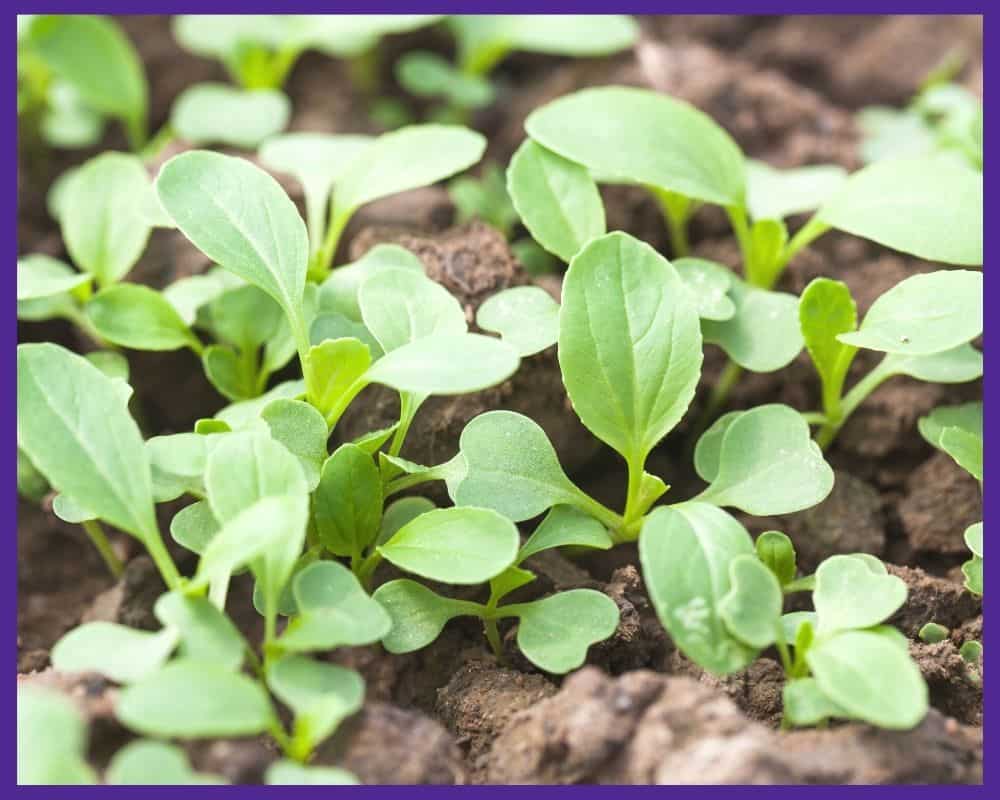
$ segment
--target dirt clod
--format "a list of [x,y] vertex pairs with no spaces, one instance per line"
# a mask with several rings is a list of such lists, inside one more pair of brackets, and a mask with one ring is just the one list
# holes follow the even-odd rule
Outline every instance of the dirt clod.
[[913,473],[907,483],[908,495],[899,503],[898,510],[907,539],[915,550],[946,554],[964,554],[968,552],[963,537],[965,528],[982,519],[982,502],[978,483],[946,454],[936,453]]

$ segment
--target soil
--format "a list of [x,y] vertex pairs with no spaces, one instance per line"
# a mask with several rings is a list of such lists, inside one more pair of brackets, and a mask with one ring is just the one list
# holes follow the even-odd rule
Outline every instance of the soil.
[[[338,649],[329,659],[358,669],[368,684],[365,705],[318,751],[316,762],[346,767],[367,783],[973,783],[982,781],[982,669],[957,653],[963,642],[982,639],[982,602],[962,587],[963,531],[983,516],[980,487],[947,457],[932,450],[916,432],[916,421],[937,405],[981,397],[981,382],[950,388],[895,377],[875,392],[848,422],[827,456],[836,469],[835,491],[818,507],[777,519],[743,519],[752,533],[778,528],[793,538],[803,572],[833,553],[868,552],[882,557],[909,588],[909,599],[892,620],[910,640],[911,652],[929,684],[932,710],[915,731],[892,732],[854,723],[813,730],[780,730],[782,673],[775,653],[767,653],[744,672],[722,678],[709,675],[675,651],[645,596],[634,545],[574,558],[548,551],[529,561],[540,578],[511,598],[519,600],[584,586],[608,593],[622,614],[611,639],[590,649],[585,667],[563,678],[542,674],[519,654],[513,625],[503,628],[503,663],[497,663],[475,620],[455,619],[432,645],[416,653],[391,657],[378,646]],[[834,162],[852,170],[859,165],[855,109],[875,103],[904,104],[927,73],[958,48],[968,57],[957,79],[982,93],[982,21],[971,17],[705,17],[680,15],[641,19],[642,37],[633,51],[610,58],[579,61],[515,54],[498,69],[499,100],[472,120],[490,139],[486,162],[505,164],[522,139],[526,114],[549,99],[586,86],[621,84],[653,88],[688,100],[722,123],[750,156],[781,166]],[[50,647],[81,620],[106,620],[155,629],[151,608],[163,587],[137,542],[113,530],[108,533],[128,568],[120,581],[112,581],[81,529],[57,520],[49,506],[18,503],[18,681],[55,687],[72,697],[90,722],[90,760],[99,771],[131,736],[112,716],[116,687],[93,675],[60,676],[48,668]],[[344,233],[337,260],[355,260],[378,242],[396,242],[419,256],[427,274],[458,297],[473,331],[477,306],[500,289],[536,282],[558,297],[561,277],[528,275],[501,234],[478,220],[460,226],[445,188],[430,186],[362,207]],[[430,465],[452,457],[465,422],[483,411],[502,407],[527,414],[545,428],[569,474],[600,501],[619,507],[624,500],[625,464],[581,427],[564,392],[553,348],[528,359],[508,382],[472,396],[429,399],[417,414],[403,456]],[[136,394],[131,407],[147,436],[182,431],[226,403],[205,380],[196,358],[186,353],[128,353]],[[847,282],[862,314],[880,294],[906,276],[940,267],[832,232],[795,257],[779,287],[797,293],[820,274]],[[346,65],[319,54],[306,54],[289,77],[293,130],[378,133],[369,115],[373,98],[355,89]],[[122,20],[147,66],[153,129],[166,121],[172,99],[191,82],[227,79],[219,64],[187,54],[173,42],[166,18],[145,14]],[[41,152],[24,141],[18,157],[19,251],[65,255],[58,229],[45,210],[45,194],[55,176],[99,151]],[[650,457],[648,469],[673,484],[670,497],[682,499],[700,490],[684,440],[724,362],[721,350],[708,346],[701,387],[686,421]],[[261,738],[190,743],[193,766],[240,783],[256,783],[279,754],[271,742]],[[746,375],[730,398],[731,409],[780,401],[804,410],[817,407],[817,385],[804,355],[776,375]],[[208,268],[209,262],[176,231],[157,230],[130,279],[158,287]],[[634,187],[602,187],[609,229],[624,229],[670,255],[662,218],[648,193]],[[391,392],[371,386],[343,417],[336,434],[344,440],[393,422],[399,406]],[[691,230],[694,253],[736,267],[739,254],[723,214],[709,207],[696,213]],[[417,47],[448,53],[450,42],[431,30],[388,39],[380,71],[386,94],[399,93],[390,74],[393,55]],[[18,323],[19,341],[53,340],[83,352],[94,347],[64,323]],[[261,620],[251,609],[249,579],[234,580],[228,603],[240,626],[256,640]],[[930,646],[917,633],[929,620],[949,628],[949,639]],[[101,148],[123,148],[122,134],[111,124]],[[849,381],[876,363],[862,352]],[[302,203],[300,187],[278,176],[295,201]],[[163,530],[178,505],[161,508]]]

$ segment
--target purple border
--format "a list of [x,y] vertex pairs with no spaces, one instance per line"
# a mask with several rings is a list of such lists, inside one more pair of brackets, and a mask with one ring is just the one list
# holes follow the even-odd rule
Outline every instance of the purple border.
[[[672,2],[579,0],[575,2],[524,0],[475,4],[472,0],[431,1],[422,8],[404,0],[328,3],[293,1],[280,5],[259,0],[195,2],[173,1],[156,5],[155,13],[246,13],[250,12],[377,13],[407,13],[415,11],[442,13],[567,13],[810,14],[983,14],[984,52],[988,52],[995,28],[987,22],[987,2],[963,0],[910,0],[794,2],[787,0],[706,0],[702,2]],[[586,800],[624,791],[633,794],[670,793],[669,797],[733,797],[750,793],[776,792],[786,797],[803,791],[814,797],[840,797],[846,790],[840,786],[728,787],[654,787],[572,786],[568,787],[500,786],[441,787],[407,786],[389,787],[361,786],[348,791],[373,797],[391,794],[411,800],[424,800],[459,793],[483,800],[516,795],[542,797],[554,792],[567,799]],[[16,686],[8,686],[1,706],[6,723],[2,734],[4,786],[14,787],[16,796],[44,798],[78,798],[98,795],[137,798],[176,798],[181,790],[185,798],[220,797],[271,798],[290,793],[297,796],[328,797],[339,790],[328,787],[276,787],[252,786],[203,787],[16,787]],[[8,487],[4,510],[9,542],[16,542],[16,468],[14,458],[16,438],[16,373],[15,369],[16,317],[10,314],[11,346],[2,350],[3,368],[12,381],[3,397],[5,451],[9,454],[4,464],[2,484]],[[6,118],[3,129],[3,146],[9,157],[3,168],[6,190],[3,228],[12,264],[17,260],[17,196],[15,82],[9,77],[3,89]],[[852,790],[901,800],[915,796],[963,797],[984,796],[994,771],[991,762],[998,748],[984,737],[984,786],[859,786]],[[16,2],[16,13],[153,13],[151,9],[134,2],[99,0],[87,3],[52,0],[45,2]],[[17,556],[6,564],[8,608],[2,619],[2,638],[11,670],[16,673]],[[1000,279],[985,271],[985,298],[989,307],[1000,300]],[[15,42],[15,17],[7,12],[0,41]],[[993,399],[996,380],[989,372],[984,378],[984,404]],[[11,304],[16,293],[14,269],[8,269],[6,297]],[[991,693],[984,694],[984,717],[992,720],[997,703],[990,703]],[[988,413],[984,421],[987,441],[1000,426]],[[987,582],[1000,573],[1000,566],[992,560],[987,566]],[[984,493],[984,517],[999,501]],[[12,46],[8,54],[10,72],[16,72],[16,51]],[[993,192],[987,190],[984,218]],[[984,56],[984,67],[992,63],[992,57]],[[994,327],[987,314],[986,331]]]

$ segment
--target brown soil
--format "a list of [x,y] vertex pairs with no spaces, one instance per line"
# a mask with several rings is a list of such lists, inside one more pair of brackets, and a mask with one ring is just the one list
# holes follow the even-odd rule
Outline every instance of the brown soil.
[[[550,551],[530,560],[540,579],[514,596],[520,600],[582,585],[604,591],[618,604],[622,619],[613,638],[590,649],[585,667],[563,679],[541,674],[518,653],[513,625],[504,630],[504,664],[496,663],[475,620],[454,620],[432,646],[405,656],[390,656],[377,646],[338,650],[329,658],[358,669],[367,682],[366,704],[317,754],[317,762],[345,767],[367,783],[964,783],[982,780],[982,669],[957,655],[962,642],[982,639],[982,602],[962,588],[963,530],[982,517],[980,487],[946,456],[934,453],[916,432],[916,421],[937,405],[981,397],[982,384],[943,388],[895,377],[872,395],[847,424],[828,455],[838,474],[834,493],[815,509],[780,518],[744,520],[754,533],[776,527],[794,538],[803,571],[835,552],[880,554],[909,586],[909,600],[892,621],[905,633],[930,688],[932,711],[914,732],[888,732],[853,723],[791,733],[779,730],[782,681],[776,653],[767,653],[744,672],[721,679],[707,674],[676,652],[648,604],[634,545],[573,559]],[[876,102],[905,103],[924,76],[958,45],[970,56],[960,80],[982,92],[982,19],[963,17],[705,17],[676,15],[642,20],[642,39],[633,52],[611,58],[573,61],[535,56],[513,56],[499,69],[500,101],[473,119],[490,140],[487,159],[503,165],[523,139],[523,119],[538,105],[577,88],[615,83],[656,88],[692,102],[724,125],[749,155],[782,166],[834,162],[852,169],[859,164],[853,110]],[[163,587],[135,540],[113,531],[109,535],[129,566],[121,581],[112,581],[81,530],[56,519],[51,511],[22,502],[18,506],[18,680],[59,688],[73,698],[91,723],[89,756],[99,771],[131,736],[113,718],[114,687],[94,676],[63,676],[46,669],[53,642],[80,621],[103,619],[153,629],[152,604]],[[397,242],[420,256],[427,273],[458,297],[472,326],[478,305],[498,290],[531,282],[500,234],[479,221],[456,227],[454,208],[444,188],[431,186],[362,207],[345,232],[337,261],[355,259],[379,242]],[[626,474],[620,458],[593,440],[571,412],[552,349],[526,360],[512,380],[474,396],[429,399],[411,430],[404,456],[429,465],[452,457],[465,422],[484,410],[504,408],[523,412],[544,426],[574,480],[604,503],[622,505]],[[185,430],[226,403],[206,381],[195,358],[187,353],[128,353],[137,395],[132,407],[147,436]],[[906,276],[941,268],[842,234],[828,234],[793,260],[780,287],[797,293],[820,274],[847,282],[863,313],[880,294]],[[354,90],[344,64],[308,53],[289,77],[293,130],[375,133],[370,98]],[[139,47],[150,78],[153,127],[165,121],[173,98],[191,82],[226,79],[218,64],[185,54],[173,41],[163,16],[126,17],[124,27]],[[65,255],[58,230],[45,211],[45,194],[54,177],[98,151],[39,153],[24,143],[18,159],[19,251]],[[684,499],[700,489],[683,439],[725,361],[717,348],[708,347],[700,392],[685,423],[650,456],[648,469],[674,484],[669,499]],[[254,784],[279,753],[262,738],[193,743],[187,748],[195,768]],[[731,408],[781,401],[806,411],[818,405],[814,374],[804,355],[776,375],[747,375],[731,396]],[[130,279],[158,287],[208,268],[208,261],[177,232],[157,230]],[[648,194],[637,187],[603,187],[609,229],[626,229],[669,255],[662,217]],[[695,253],[735,267],[739,259],[727,222],[717,208],[697,213],[691,231]],[[398,407],[392,393],[370,387],[344,417],[337,432],[343,440],[394,421]],[[386,93],[398,91],[391,77],[392,55],[417,47],[449,52],[448,38],[426,31],[389,39],[381,71]],[[93,347],[67,325],[23,323],[18,340],[50,339],[82,351]],[[251,582],[235,580],[228,607],[255,641],[261,620],[250,608]],[[935,646],[921,643],[916,634],[928,620],[947,626],[951,638]],[[555,274],[534,280],[558,297],[561,279]],[[110,126],[104,148],[125,146],[116,126]],[[876,362],[860,355],[851,382]],[[278,175],[296,202],[302,203],[300,188]],[[174,506],[161,510],[164,529]]]

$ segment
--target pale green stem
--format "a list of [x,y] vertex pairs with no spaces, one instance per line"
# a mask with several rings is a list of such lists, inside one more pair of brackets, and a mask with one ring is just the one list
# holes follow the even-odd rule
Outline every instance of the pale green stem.
[[209,599],[215,607],[221,611],[224,611],[228,593],[230,577],[227,573],[217,579],[211,581],[209,587]]
[[342,232],[353,215],[354,209],[338,210],[335,199],[331,201],[329,223],[323,243],[310,271],[309,279],[315,282],[321,282],[330,274]]
[[181,584],[182,578],[164,544],[158,528],[155,527],[143,536],[143,542],[149,554],[161,575],[168,590],[174,590]]
[[121,577],[124,568],[122,563],[110,543],[100,523],[95,519],[82,521],[81,525],[112,575],[116,579]]
[[830,445],[848,419],[862,402],[884,382],[896,373],[884,367],[886,362],[884,358],[881,363],[857,383],[843,398],[840,404],[841,412],[839,419],[835,420],[828,419],[816,435],[815,440],[824,451]]

